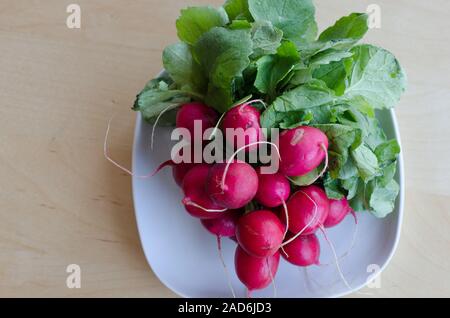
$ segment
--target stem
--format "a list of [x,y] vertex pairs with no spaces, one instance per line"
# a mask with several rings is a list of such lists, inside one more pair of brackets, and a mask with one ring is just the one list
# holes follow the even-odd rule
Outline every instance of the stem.
[[169,110],[173,109],[177,107],[178,107],[178,105],[174,106],[175,105],[170,105],[167,107],[162,111],[160,113],[157,117],[156,121],[154,123],[152,128],[151,139],[151,150],[153,150],[154,142],[154,137],[156,128],[159,121],[163,114]]

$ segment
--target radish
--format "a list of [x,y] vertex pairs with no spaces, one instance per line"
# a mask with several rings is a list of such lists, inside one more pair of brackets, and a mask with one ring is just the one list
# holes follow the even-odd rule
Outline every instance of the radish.
[[211,199],[220,207],[230,209],[238,209],[242,208],[252,200],[256,194],[258,187],[258,177],[253,167],[244,162],[237,161],[226,163],[219,163],[212,166],[206,182],[206,190]]
[[198,102],[194,102],[185,104],[178,110],[176,118],[176,128],[185,128],[189,130],[191,138],[194,140],[194,133],[195,121],[201,121],[201,135],[200,137],[203,141],[203,134],[207,129],[215,126],[217,121],[219,117],[217,113],[214,109],[203,104]]
[[256,169],[258,177],[258,190],[256,194],[255,199],[261,204],[267,207],[272,208],[278,207],[288,200],[290,193],[290,184],[287,178],[280,173],[272,174],[261,174],[261,168]]
[[214,219],[205,219],[201,220],[202,225],[212,234],[218,237],[231,237],[235,236],[237,224],[242,211],[231,210],[233,211],[228,211],[224,213],[219,217]]
[[[285,245],[281,253],[284,259],[291,263],[295,265],[304,267],[316,264],[319,265],[320,249],[320,244],[318,239],[315,234],[310,234],[312,235],[300,236],[298,237],[289,244]],[[292,232],[287,238],[289,239],[293,237]]]
[[[254,107],[249,105],[251,103],[246,103],[234,107],[227,112],[224,117],[222,123],[222,129],[226,134],[226,140],[237,149],[252,144],[253,145],[245,149],[247,152],[256,149],[257,145],[256,143],[264,139],[264,135],[260,123],[260,112]],[[240,133],[244,135],[236,135]],[[237,138],[242,137],[244,138]]]
[[188,172],[184,178],[182,187],[185,197],[182,202],[185,206],[188,213],[197,218],[206,219],[210,219],[223,216],[223,212],[227,211],[212,201],[206,192],[205,185],[210,169],[210,165],[204,164],[197,165]]
[[355,215],[353,210],[350,206],[346,198],[342,198],[341,200],[337,200],[329,199],[329,203],[330,207],[328,216],[325,221],[323,225],[327,228],[333,227],[337,225],[342,222],[342,221],[349,213],[353,214],[353,215],[355,219],[355,223],[357,223],[356,215]]
[[304,188],[292,195],[287,204],[289,220],[286,221],[284,215],[281,216],[283,221],[288,224],[289,231],[295,234],[302,235],[307,235],[315,233],[319,227],[323,225],[329,213],[329,201],[324,191],[320,187],[312,185]]
[[273,255],[266,258],[260,258],[252,256],[246,253],[242,247],[238,246],[235,255],[235,267],[236,273],[241,282],[247,287],[249,298],[252,291],[262,289],[268,286],[272,281],[277,272],[280,258],[280,253],[278,252]]
[[[280,170],[284,175],[292,177],[301,176],[307,174],[317,168],[322,163],[325,158],[328,158],[327,152],[328,146],[328,138],[322,131],[316,128],[305,126],[283,131],[280,135],[279,140],[279,148],[281,157],[280,166]],[[327,168],[327,163],[325,167],[319,177],[321,177]]]
[[251,212],[241,217],[238,222],[236,230],[236,237],[241,247],[249,254],[256,257],[267,257],[276,254],[283,241],[285,230],[284,226],[279,219],[273,212],[266,210],[260,210]]

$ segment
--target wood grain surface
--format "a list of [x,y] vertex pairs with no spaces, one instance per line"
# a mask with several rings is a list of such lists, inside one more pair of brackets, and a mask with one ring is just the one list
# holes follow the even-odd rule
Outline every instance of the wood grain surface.
[[[0,296],[127,297],[176,297],[153,274],[144,257],[138,236],[133,208],[130,177],[118,170],[104,159],[102,149],[107,121],[113,113],[117,114],[113,122],[110,149],[114,159],[130,167],[135,114],[130,109],[135,95],[147,81],[161,69],[161,52],[166,45],[176,41],[175,21],[181,8],[190,5],[207,4],[220,5],[222,0],[69,0],[1,0],[0,5]],[[384,47],[395,53],[409,75],[409,88],[397,110],[406,162],[406,202],[402,238],[394,259],[382,276],[382,288],[369,290],[376,297],[450,296],[450,168],[450,62],[450,2],[443,0],[429,2],[417,0],[376,0],[382,11],[382,27],[371,31],[366,40]],[[364,11],[372,1],[349,0],[341,1],[316,0],[318,21],[321,29],[351,11]],[[81,29],[68,29],[66,25],[66,6],[73,2],[78,3],[82,9]],[[80,265],[82,270],[82,285],[80,289],[67,289],[66,284],[66,266],[73,263]]]

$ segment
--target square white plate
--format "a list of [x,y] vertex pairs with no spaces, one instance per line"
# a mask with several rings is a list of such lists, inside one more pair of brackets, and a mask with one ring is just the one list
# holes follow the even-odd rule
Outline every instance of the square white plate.
[[[232,297],[217,252],[216,239],[203,228],[198,220],[193,218],[186,213],[181,203],[182,197],[181,191],[172,179],[171,169],[165,169],[153,178],[145,179],[133,177],[133,193],[137,222],[142,245],[148,262],[156,275],[166,286],[179,295],[185,297]],[[383,220],[368,214],[358,214],[359,218],[356,243],[348,256],[342,259],[340,263],[344,274],[352,288],[350,289],[342,282],[334,265],[309,267],[307,271],[292,265],[281,259],[279,269],[275,279],[278,297],[340,297],[356,291],[365,286],[370,277],[380,273],[388,264],[393,255],[399,240],[403,213],[404,185],[403,158],[401,154],[396,179],[400,186],[400,194],[397,200],[395,211]],[[154,151],[150,150],[151,125],[145,123],[138,113],[136,124],[133,154],[133,173],[139,175],[145,175],[170,158],[171,143],[170,138],[171,128],[157,128]],[[347,217],[340,225],[327,231],[336,248],[338,255],[345,253],[351,244],[354,226],[352,217]],[[223,239],[224,258],[231,274],[232,283],[239,297],[245,297],[245,288],[239,281],[234,270],[234,255],[236,243],[228,239]],[[394,110],[380,113],[379,118],[388,138],[395,138],[401,142]],[[321,264],[333,263],[332,254],[322,235],[318,234],[321,244]],[[273,288],[269,287],[264,290],[253,293],[253,297],[274,297]]]

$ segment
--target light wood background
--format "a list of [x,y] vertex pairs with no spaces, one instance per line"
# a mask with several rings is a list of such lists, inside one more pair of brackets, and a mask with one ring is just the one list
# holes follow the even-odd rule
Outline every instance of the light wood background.
[[[99,297],[106,296],[169,297],[176,296],[160,283],[147,265],[139,241],[131,196],[130,177],[115,168],[103,158],[102,147],[107,121],[114,112],[118,114],[113,124],[110,149],[115,159],[130,166],[135,114],[129,111],[135,95],[149,78],[153,77],[161,68],[161,52],[165,45],[176,41],[175,21],[181,8],[193,4],[220,4],[222,0],[72,0],[1,0],[0,5],[0,296],[48,296]],[[418,0],[336,1],[316,0],[319,24],[322,28],[333,23],[335,19],[352,11],[365,11],[367,5],[374,2],[382,8],[382,29],[372,30],[366,40],[392,50],[398,57],[409,74],[409,89],[398,108],[406,166],[406,210],[401,243],[392,263],[382,275],[382,289],[369,291],[380,297],[450,296],[450,169],[450,62],[450,3],[446,0],[437,0],[432,3]],[[66,5],[77,2],[82,8],[82,25],[80,31],[66,28]],[[82,270],[82,289],[66,288],[66,265],[79,264]]]

